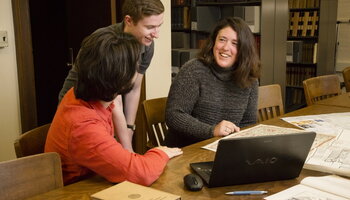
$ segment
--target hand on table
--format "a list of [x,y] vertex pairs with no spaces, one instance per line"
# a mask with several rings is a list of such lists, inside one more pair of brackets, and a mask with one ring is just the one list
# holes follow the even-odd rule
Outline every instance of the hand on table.
[[233,123],[229,121],[224,120],[215,126],[214,131],[214,136],[226,136],[234,132],[236,132],[240,131],[240,128],[238,127]]
[[154,148],[159,149],[166,153],[170,159],[176,156],[178,156],[184,153],[182,151],[180,148],[172,148],[164,146],[158,146],[160,147],[156,147]]

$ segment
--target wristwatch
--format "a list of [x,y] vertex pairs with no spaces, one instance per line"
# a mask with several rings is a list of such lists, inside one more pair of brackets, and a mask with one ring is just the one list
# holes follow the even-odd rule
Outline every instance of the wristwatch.
[[130,130],[135,131],[136,129],[136,125],[131,125],[127,124],[127,128],[132,129]]

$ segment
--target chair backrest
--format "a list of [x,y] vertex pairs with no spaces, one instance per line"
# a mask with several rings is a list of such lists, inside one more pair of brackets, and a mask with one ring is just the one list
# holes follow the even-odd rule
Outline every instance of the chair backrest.
[[308,106],[312,105],[317,101],[341,94],[340,81],[338,75],[334,74],[330,74],[332,75],[326,75],[314,77],[304,80],[303,83],[304,90],[306,101]]
[[39,127],[35,128],[20,135],[18,139],[16,139],[14,145],[17,158],[42,153],[44,152],[44,149],[47,135],[50,125],[51,124],[46,124]]
[[13,200],[18,200],[27,198],[47,192],[51,190],[63,187],[62,171],[61,167],[61,163],[59,155],[55,152],[49,152],[51,153],[46,153],[29,156],[13,160],[0,162],[0,175],[1,179],[0,184],[0,192],[1,196],[0,199]]
[[283,99],[282,101],[281,89],[280,85],[276,84],[271,84],[273,85],[269,85],[261,86],[259,87],[258,106],[258,122],[264,121],[284,114]]
[[342,71],[344,82],[345,84],[346,92],[350,92],[350,66],[348,67],[347,67]]
[[150,144],[148,142],[148,146],[151,148],[154,147],[159,146],[163,143],[165,135],[168,133],[168,127],[166,126],[165,119],[165,109],[166,105],[167,97],[152,99],[151,99],[143,101],[143,106],[144,116],[146,120],[146,124],[147,128],[146,128]]

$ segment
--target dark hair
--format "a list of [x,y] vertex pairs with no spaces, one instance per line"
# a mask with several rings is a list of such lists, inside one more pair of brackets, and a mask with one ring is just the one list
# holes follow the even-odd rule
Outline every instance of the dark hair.
[[126,33],[118,33],[110,28],[104,28],[96,31],[83,40],[81,49],[75,62],[78,76],[78,79],[74,89],[76,97],[85,101],[98,100],[111,101],[115,98],[117,94],[122,94],[126,93],[132,89],[133,85],[132,79],[135,75],[138,61],[140,55],[141,47],[139,43],[134,36]]
[[209,65],[217,64],[216,63],[213,53],[213,48],[219,31],[227,27],[231,27],[237,34],[238,43],[237,48],[238,53],[233,67],[233,81],[243,88],[249,87],[254,81],[260,77],[260,62],[254,37],[250,29],[246,23],[240,18],[236,17],[228,17],[219,21],[202,49],[199,53],[198,57],[204,64]]
[[154,15],[159,15],[163,13],[165,9],[164,10],[164,6],[160,0],[125,0],[125,1],[122,8],[122,12],[123,16],[129,15],[132,19],[135,25],[140,20],[144,18],[142,17]]

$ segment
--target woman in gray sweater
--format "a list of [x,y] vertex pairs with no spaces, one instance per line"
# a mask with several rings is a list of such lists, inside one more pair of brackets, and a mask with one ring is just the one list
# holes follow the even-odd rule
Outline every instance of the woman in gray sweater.
[[166,122],[169,128],[169,132],[165,138],[165,145],[173,147],[182,147],[188,145],[216,136],[224,136],[238,131],[243,127],[256,123],[257,117],[258,79],[260,76],[260,64],[254,37],[248,26],[242,19],[235,17],[229,17],[220,21],[214,29],[205,46],[196,58],[189,61],[183,66],[173,82],[171,86],[168,98],[166,112]]

